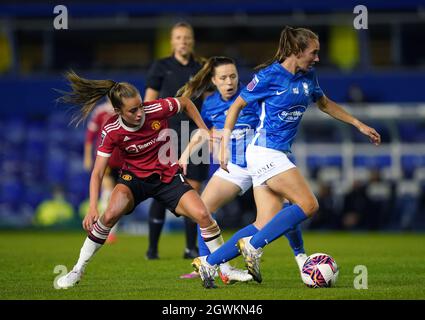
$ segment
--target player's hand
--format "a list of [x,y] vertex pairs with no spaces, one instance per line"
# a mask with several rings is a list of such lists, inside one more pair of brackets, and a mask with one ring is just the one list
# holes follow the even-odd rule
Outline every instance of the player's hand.
[[227,166],[229,158],[229,152],[227,146],[227,144],[225,145],[222,140],[220,144],[219,151],[219,155],[220,167],[227,172],[229,172]]
[[183,160],[181,157],[179,160],[179,165],[183,172],[183,176],[184,174],[186,177],[187,173],[188,160],[187,162],[187,160]]
[[93,227],[93,225],[99,218],[99,214],[97,210],[98,209],[89,209],[89,211],[85,217],[82,223],[83,228],[87,231],[91,231]]
[[373,128],[361,123],[358,128],[360,132],[369,137],[370,142],[376,145],[379,145],[381,142],[381,137],[377,131]]

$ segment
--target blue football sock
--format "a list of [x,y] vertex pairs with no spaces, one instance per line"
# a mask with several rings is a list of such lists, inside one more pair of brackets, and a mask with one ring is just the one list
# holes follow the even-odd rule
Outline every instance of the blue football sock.
[[201,233],[199,225],[197,225],[197,235],[199,252],[199,256],[206,256],[210,254],[210,251],[201,235]]
[[292,228],[284,234],[286,238],[287,238],[295,256],[301,253],[305,253],[304,247],[303,244],[303,240],[302,236],[301,227],[299,223],[296,227]]
[[238,231],[226,242],[218,249],[207,257],[207,262],[212,265],[219,264],[226,262],[234,258],[239,255],[238,247],[237,249],[236,245],[237,241],[241,238],[251,236],[257,233],[259,231],[252,223],[244,228]]
[[263,247],[278,238],[289,230],[297,225],[306,219],[307,217],[301,208],[297,205],[293,205],[286,207],[280,211],[274,216],[272,220],[267,223],[261,230],[252,237],[250,243],[255,248]]
[[[303,241],[301,229],[301,225],[299,223],[296,227],[292,228],[284,234],[286,238],[287,238],[295,256],[296,256],[301,253],[305,253],[304,247],[303,245]],[[284,202],[283,209],[292,205],[292,204],[288,202]]]

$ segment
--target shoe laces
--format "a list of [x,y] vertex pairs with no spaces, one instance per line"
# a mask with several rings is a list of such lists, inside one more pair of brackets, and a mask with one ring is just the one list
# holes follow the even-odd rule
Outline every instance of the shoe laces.
[[217,267],[211,266],[206,260],[203,260],[201,266],[204,272],[208,277],[214,279],[215,275],[217,272]]
[[250,255],[252,258],[257,260],[260,259],[263,254],[263,249],[261,248],[255,249],[255,248],[252,250],[250,250]]

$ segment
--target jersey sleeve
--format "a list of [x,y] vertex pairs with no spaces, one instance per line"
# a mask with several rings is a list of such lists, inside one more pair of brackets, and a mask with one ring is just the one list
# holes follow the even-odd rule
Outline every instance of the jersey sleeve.
[[169,98],[154,100],[156,101],[148,102],[145,106],[144,104],[144,109],[146,114],[151,114],[159,118],[168,118],[173,116],[182,109],[179,101],[177,98],[167,97]]
[[147,75],[146,82],[146,88],[151,88],[157,91],[160,91],[161,89],[164,76],[163,71],[159,62],[160,61],[155,61],[149,70]]
[[101,140],[97,150],[97,154],[98,156],[107,157],[111,157],[115,147],[115,143],[111,134],[109,134],[104,130],[102,130],[101,136]]
[[264,72],[260,72],[254,75],[251,81],[246,87],[241,90],[240,97],[242,97],[245,102],[249,103],[255,101],[261,100],[266,97],[270,96],[270,77],[267,77]]
[[324,97],[324,93],[320,87],[316,73],[314,73],[313,78],[313,86],[314,86],[312,95],[313,101],[314,102],[315,102],[321,98],[323,95]]

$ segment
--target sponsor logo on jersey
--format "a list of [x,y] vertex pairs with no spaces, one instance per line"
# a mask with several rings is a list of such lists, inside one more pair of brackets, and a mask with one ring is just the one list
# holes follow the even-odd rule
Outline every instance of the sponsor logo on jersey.
[[276,93],[276,95],[280,95],[286,92],[287,91],[289,90],[287,89],[280,91],[277,90]]
[[131,139],[129,138],[131,137],[126,136],[125,137],[123,141],[125,142]]
[[134,144],[131,145],[125,148],[125,150],[129,153],[136,153],[156,143],[157,142],[157,138],[155,138],[143,144],[138,145]]
[[151,123],[151,128],[156,131],[160,130],[161,129],[161,125],[160,121],[156,120]]
[[299,94],[299,90],[298,87],[296,87],[292,89],[293,93],[295,94]]
[[295,122],[299,120],[302,116],[306,109],[306,107],[302,105],[291,106],[288,110],[284,110],[278,114],[279,119],[286,122]]
[[304,90],[305,95],[308,96],[309,94],[309,88],[308,83],[304,82],[302,82],[302,83]]
[[253,79],[251,81],[247,86],[248,87],[246,87],[248,91],[253,91],[259,82],[259,80],[257,76],[255,75]]
[[130,181],[132,180],[132,176],[129,174],[123,174],[121,177],[122,179],[126,181]]

